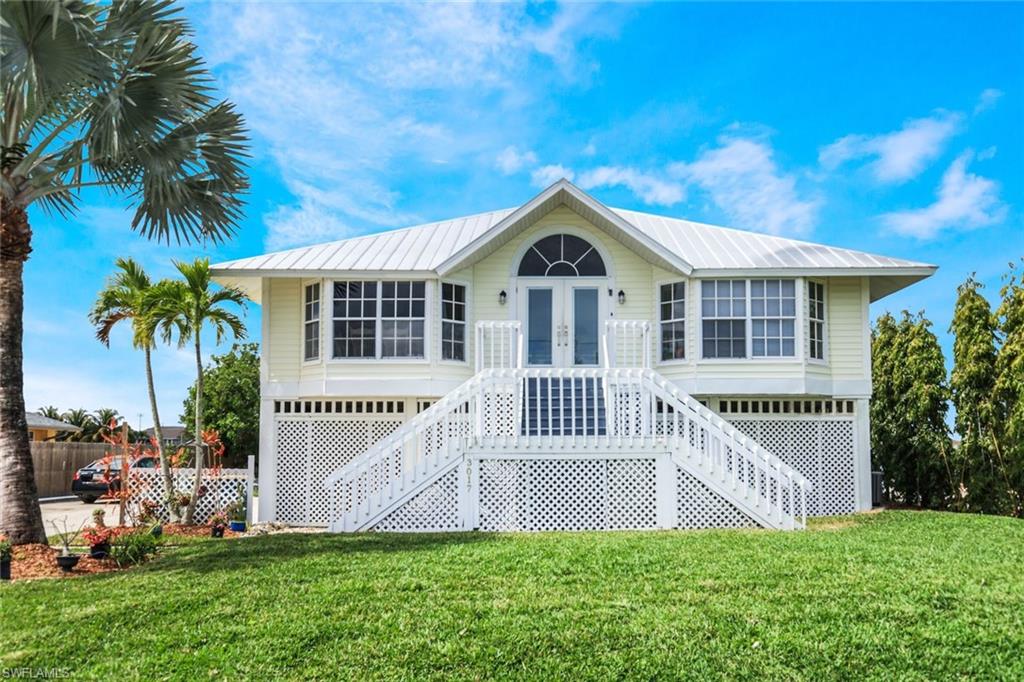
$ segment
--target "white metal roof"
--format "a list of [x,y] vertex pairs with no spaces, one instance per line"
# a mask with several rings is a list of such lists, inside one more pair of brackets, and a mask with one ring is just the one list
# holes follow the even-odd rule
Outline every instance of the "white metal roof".
[[847,249],[622,209],[608,208],[564,179],[559,181],[519,208],[499,210],[216,264],[212,268],[219,282],[240,286],[258,299],[258,288],[251,279],[275,276],[306,276],[329,273],[389,272],[443,274],[468,265],[488,255],[558,205],[566,205],[663,268],[697,276],[726,276],[750,271],[829,275],[863,275],[872,277],[872,301],[932,274],[936,266]]

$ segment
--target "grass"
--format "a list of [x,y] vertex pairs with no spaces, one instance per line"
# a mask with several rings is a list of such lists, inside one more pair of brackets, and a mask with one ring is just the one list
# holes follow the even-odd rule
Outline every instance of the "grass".
[[0,587],[0,668],[63,668],[80,677],[111,678],[538,678],[762,678],[855,679],[1024,678],[1024,522],[1005,518],[914,512],[886,513],[817,521],[809,532],[723,531],[635,533],[384,535],[283,535],[199,543],[171,550],[137,571],[75,579],[18,583]]

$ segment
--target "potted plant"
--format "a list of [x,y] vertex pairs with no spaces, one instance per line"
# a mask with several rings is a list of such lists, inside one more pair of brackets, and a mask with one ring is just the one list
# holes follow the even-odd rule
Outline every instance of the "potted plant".
[[104,526],[87,529],[83,534],[83,538],[90,547],[90,557],[94,559],[104,559],[109,557],[111,548],[110,541],[113,534],[113,530]]
[[91,515],[92,517],[94,527],[99,528],[105,528],[105,510],[98,508],[93,510]]
[[246,528],[246,505],[243,497],[228,506],[227,510],[230,520],[230,529],[234,532],[245,532]]
[[4,536],[0,534],[0,580],[11,580],[11,568],[12,546],[9,540]]
[[61,552],[56,558],[57,565],[65,572],[71,572],[75,565],[79,562],[80,556],[71,553],[71,544],[76,540],[82,529],[84,523],[75,531],[71,532],[68,527],[67,517],[65,517],[63,523],[63,532],[59,529],[55,521],[50,521],[61,544],[62,548]]
[[227,514],[223,511],[219,511],[210,516],[211,532],[211,537],[223,537],[225,529],[229,522]]
[[150,524],[150,528],[149,532],[155,537],[161,537],[163,530],[160,515],[160,511],[159,504],[152,500],[144,499],[139,506],[139,522],[142,524]]

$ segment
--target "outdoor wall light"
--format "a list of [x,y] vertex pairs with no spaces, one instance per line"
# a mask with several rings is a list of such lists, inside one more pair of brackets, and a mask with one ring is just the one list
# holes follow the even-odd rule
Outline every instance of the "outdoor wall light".
[[618,298],[618,303],[621,305],[625,304],[626,300],[626,296],[624,290],[619,290],[617,298]]
[[507,295],[506,291],[502,290],[499,294],[498,299],[500,305],[505,305],[507,300]]

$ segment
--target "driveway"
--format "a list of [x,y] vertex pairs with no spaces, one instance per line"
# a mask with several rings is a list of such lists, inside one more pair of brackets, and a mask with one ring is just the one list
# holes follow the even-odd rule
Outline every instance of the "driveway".
[[[116,500],[99,500],[93,504],[86,504],[77,499],[78,498],[40,502],[45,529],[48,536],[54,535],[54,531],[51,521],[56,521],[59,529],[63,531],[63,523],[66,518],[69,530],[77,530],[82,524],[91,525],[91,516],[94,509],[103,509],[106,513],[105,521],[107,525],[116,525],[118,521],[118,504]],[[254,522],[258,506],[258,498],[253,498],[254,513]]]
[[56,521],[58,528],[63,530],[63,523],[66,518],[69,530],[76,530],[83,524],[90,525],[92,512],[96,509],[103,509],[106,513],[106,524],[116,526],[118,514],[118,503],[114,500],[106,501],[100,500],[93,504],[86,504],[75,498],[44,502],[40,504],[45,528],[48,536],[53,535],[55,531],[50,521]]

